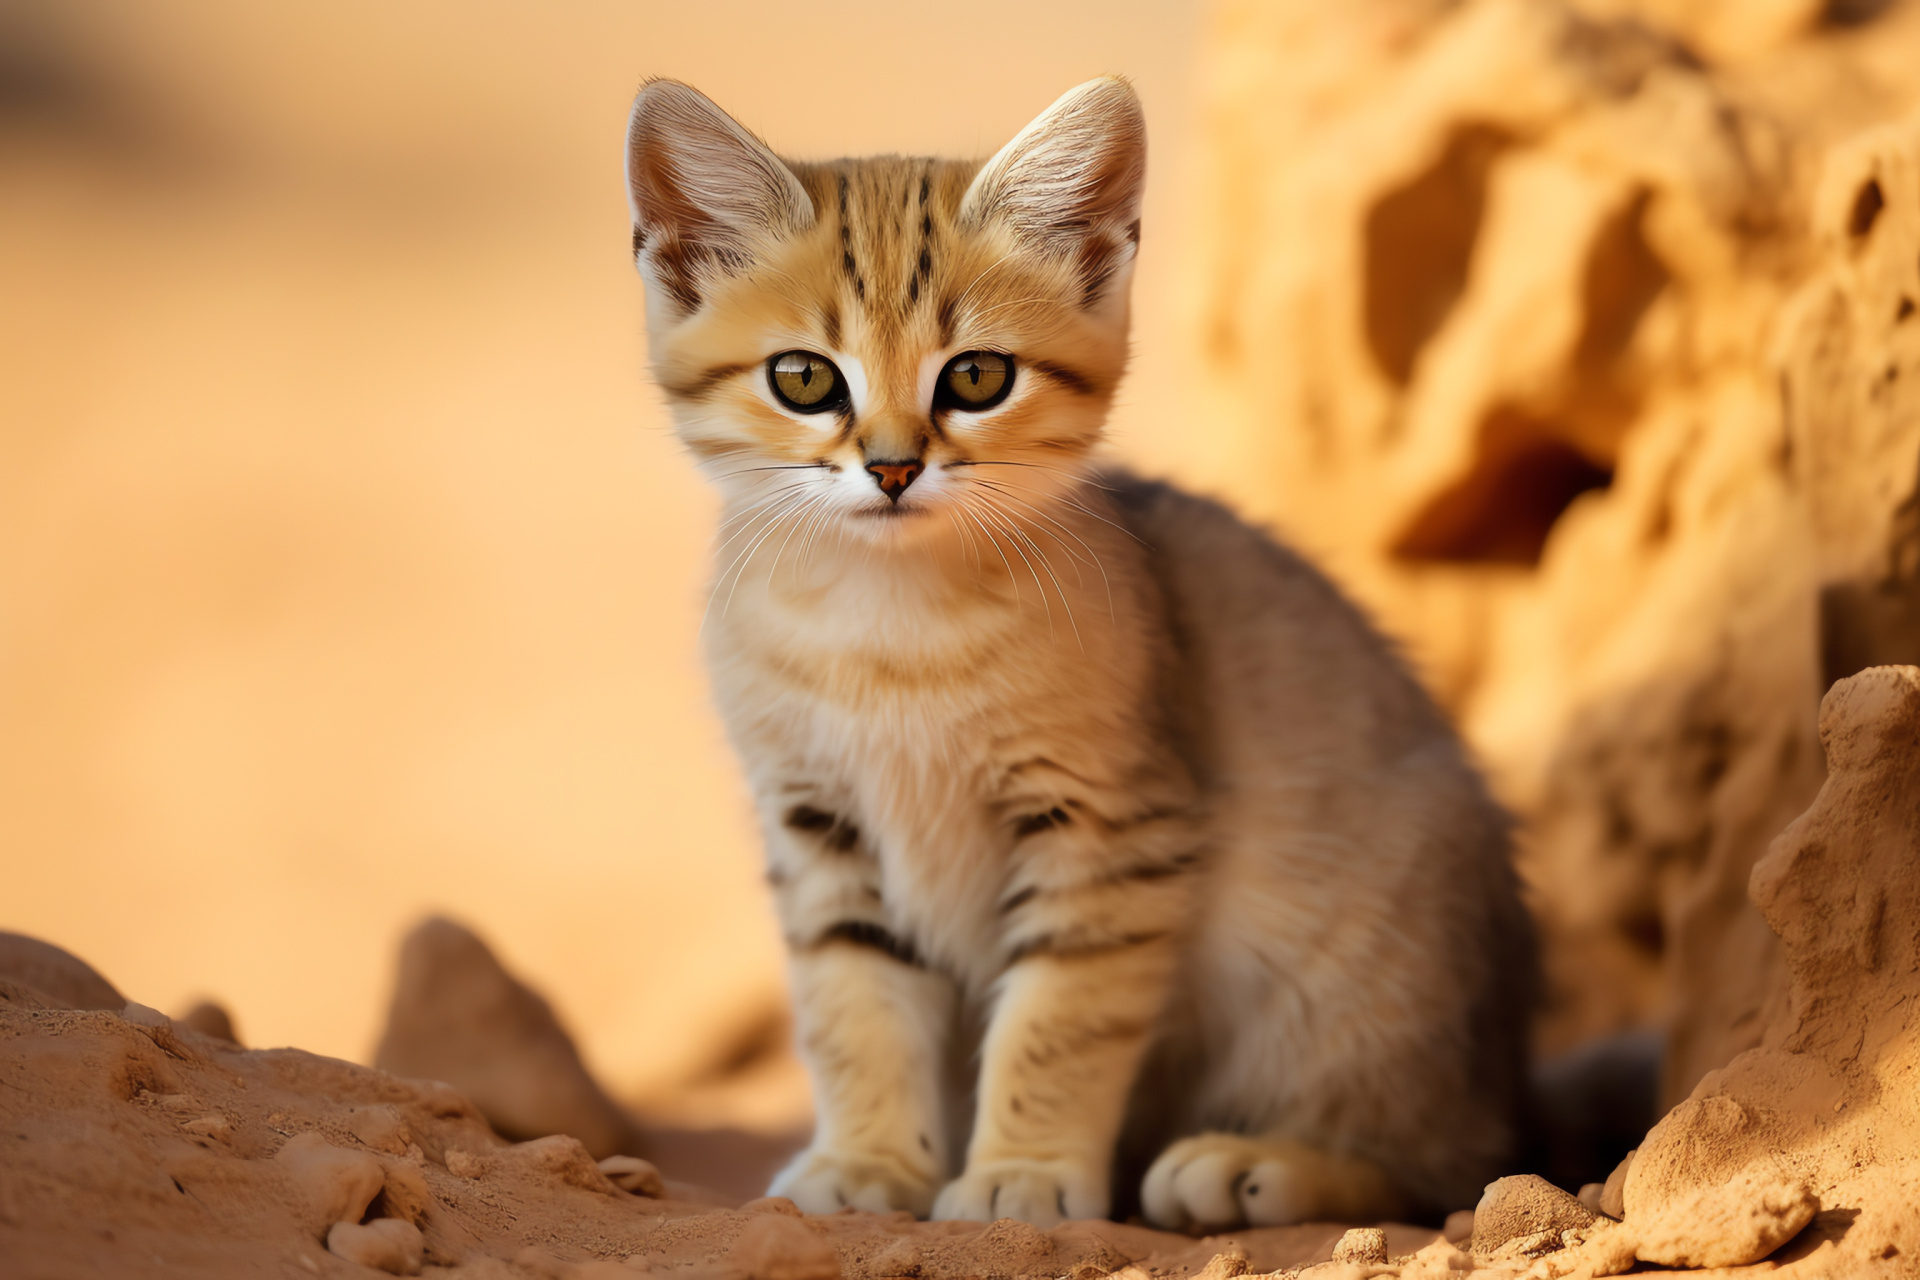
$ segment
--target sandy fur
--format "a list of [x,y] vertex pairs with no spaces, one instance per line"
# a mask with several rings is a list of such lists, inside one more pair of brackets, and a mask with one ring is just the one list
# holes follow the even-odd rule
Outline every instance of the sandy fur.
[[[809,1209],[901,1207],[945,1217],[1087,1217],[1142,1205],[1157,1223],[1192,1227],[1445,1211],[1469,1203],[1512,1146],[1533,957],[1508,860],[1505,826],[1440,715],[1361,617],[1312,569],[1214,504],[1096,467],[1099,428],[1122,368],[1144,144],[1137,103],[1122,82],[1098,80],[1071,93],[986,165],[896,158],[785,166],[684,85],[653,84],[636,105],[629,172],[654,365],[684,440],[726,498],[705,643],[716,695],[758,800],[820,1122],[814,1142],[773,1185]],[[765,361],[790,348],[829,356],[854,390],[843,414],[789,412],[769,391]],[[1009,398],[981,414],[928,408],[944,361],[969,349],[1011,354],[1018,372]],[[927,468],[896,506],[863,467],[908,458]]]

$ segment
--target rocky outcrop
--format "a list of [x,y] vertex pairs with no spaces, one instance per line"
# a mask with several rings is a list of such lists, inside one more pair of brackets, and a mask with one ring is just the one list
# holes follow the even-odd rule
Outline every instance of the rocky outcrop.
[[1542,923],[1551,994],[1539,1041],[1548,1053],[1630,1027],[1666,1026],[1665,1101],[1757,1041],[1783,980],[1777,940],[1745,896],[1751,866],[1822,784],[1815,708],[1830,683],[1872,664],[1920,659],[1920,191],[1917,187],[1920,5],[1688,0],[1379,0],[1333,7],[1280,0],[1222,0],[1211,57],[1209,235],[1197,302],[1202,357],[1220,435],[1207,471],[1217,487],[1319,555],[1395,634],[1455,713],[1524,827],[1524,867]]

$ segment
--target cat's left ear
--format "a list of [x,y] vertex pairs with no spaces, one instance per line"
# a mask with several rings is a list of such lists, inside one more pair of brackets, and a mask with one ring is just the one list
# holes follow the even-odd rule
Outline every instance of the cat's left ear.
[[981,169],[962,200],[961,219],[976,223],[1001,219],[1023,240],[1047,252],[1074,258],[1085,276],[1087,304],[1094,303],[1131,262],[1137,244],[1146,166],[1146,129],[1139,99],[1129,83],[1118,77],[1102,77],[1072,89],[1028,125]]
[[639,94],[630,117],[626,171],[636,259],[650,286],[657,285],[686,313],[699,308],[701,282],[714,272],[737,271],[751,256],[757,242],[810,228],[816,219],[813,204],[795,174],[767,146],[696,89],[674,80],[653,80]]

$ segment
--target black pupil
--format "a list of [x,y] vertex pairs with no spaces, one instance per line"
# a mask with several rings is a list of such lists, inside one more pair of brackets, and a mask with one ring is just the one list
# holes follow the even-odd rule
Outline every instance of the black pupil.
[[800,371],[799,376],[803,387],[809,386],[812,380],[814,372],[812,362],[805,363]]
[[978,362],[969,362],[964,370],[972,385],[977,386],[981,376],[981,368]]

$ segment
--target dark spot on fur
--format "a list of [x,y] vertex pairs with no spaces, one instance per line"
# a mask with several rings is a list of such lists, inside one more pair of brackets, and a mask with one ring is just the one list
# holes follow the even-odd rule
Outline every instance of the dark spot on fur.
[[797,805],[788,811],[784,818],[785,825],[792,829],[816,834],[830,829],[839,821],[835,815],[807,805]]
[[1071,392],[1082,395],[1091,394],[1094,389],[1091,380],[1084,375],[1066,366],[1051,361],[1035,361],[1029,367],[1037,373],[1058,383]]
[[1895,318],[1896,323],[1904,321],[1912,315],[1916,308],[1913,299],[1903,296],[1898,305]]
[[1016,892],[1005,899],[998,906],[998,911],[1002,914],[1010,913],[1034,899],[1041,892],[1037,886],[1029,886]]
[[1015,832],[1016,838],[1024,838],[1055,827],[1067,825],[1071,820],[1065,809],[1057,806],[1047,812],[1026,816],[1016,824]]
[[832,926],[821,935],[820,945],[832,942],[843,942],[880,951],[900,963],[917,966],[921,963],[911,943],[898,937],[880,925],[865,921],[846,921]]
[[1152,931],[1097,941],[1071,942],[1062,940],[1051,934],[1044,934],[1020,944],[1010,954],[1008,964],[1016,964],[1036,956],[1046,956],[1065,959],[1081,958],[1110,953],[1163,941],[1170,935],[1165,931]]
[[636,225],[632,231],[632,255],[637,259],[644,249],[646,234],[643,227]]
[[836,852],[845,853],[853,851],[859,843],[859,831],[857,827],[840,816],[803,804],[789,810],[782,821],[790,829],[819,837],[826,847]]
[[704,370],[693,378],[682,382],[662,383],[663,388],[669,395],[679,399],[698,401],[704,399],[723,382],[751,369],[754,365],[737,363],[717,366]]
[[928,203],[930,192],[930,174],[922,174],[919,189],[919,205],[924,206]]

